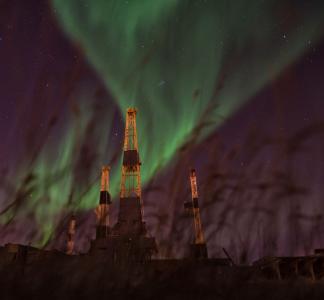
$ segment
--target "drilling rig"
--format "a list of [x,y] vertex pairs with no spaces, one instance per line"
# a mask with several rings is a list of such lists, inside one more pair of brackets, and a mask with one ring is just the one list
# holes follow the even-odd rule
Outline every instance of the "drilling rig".
[[141,261],[151,259],[152,254],[156,251],[156,246],[155,239],[147,236],[146,224],[143,220],[143,205],[141,195],[141,191],[140,168],[141,164],[138,149],[138,144],[136,122],[136,108],[128,108],[126,114],[126,120],[124,140],[122,169],[120,191],[120,196],[118,220],[113,229],[113,236],[119,237],[118,256],[124,260]]
[[95,212],[97,217],[96,238],[96,239],[105,238],[108,236],[109,232],[109,209],[111,202],[111,197],[109,191],[109,177],[110,167],[108,166],[104,166],[102,167],[101,178],[101,182],[100,197],[99,204],[96,209]]
[[76,223],[76,219],[74,215],[72,215],[70,219],[68,228],[67,241],[66,254],[71,255],[74,253],[74,241],[75,231]]
[[130,236],[142,236],[146,234],[145,224],[143,221],[143,207],[141,197],[140,167],[141,165],[138,148],[136,121],[136,116],[137,110],[134,108],[128,108],[126,115],[126,122],[124,139],[123,156],[121,180],[120,193],[120,203],[118,219],[116,226],[119,235]]
[[189,215],[193,218],[195,238],[193,243],[190,246],[191,253],[191,257],[197,259],[207,259],[208,257],[207,248],[203,233],[201,221],[199,205],[198,200],[198,196],[197,181],[195,169],[191,169],[189,178],[191,187],[191,201],[187,201],[184,203],[184,207],[188,215]]

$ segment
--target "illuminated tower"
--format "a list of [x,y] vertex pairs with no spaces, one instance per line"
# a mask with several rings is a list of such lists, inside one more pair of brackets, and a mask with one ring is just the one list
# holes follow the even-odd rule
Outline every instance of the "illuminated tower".
[[76,223],[76,220],[74,215],[73,214],[69,222],[68,230],[67,243],[67,247],[66,254],[71,255],[73,254],[74,250],[74,239]]
[[99,204],[95,210],[97,218],[96,238],[104,238],[108,236],[109,230],[109,207],[111,203],[111,198],[109,192],[109,177],[110,167],[106,166],[102,166],[101,178],[101,182],[100,197]]
[[155,240],[153,237],[148,237],[145,224],[143,219],[141,193],[140,170],[140,162],[138,150],[136,123],[136,108],[128,108],[126,115],[126,121],[124,143],[120,193],[119,210],[117,223],[109,230],[109,222],[108,217],[110,200],[109,189],[109,168],[105,167],[102,170],[100,204],[96,211],[98,219],[97,234],[97,238],[91,241],[90,250],[90,255],[103,254],[105,258],[116,264],[132,262],[138,262],[142,263],[151,259],[152,255],[157,251]]
[[190,169],[190,175],[191,193],[192,197],[191,201],[184,202],[184,206],[187,212],[193,217],[195,234],[195,238],[194,242],[191,246],[192,256],[199,259],[206,258],[208,257],[206,244],[203,233],[200,215],[198,200],[198,195],[197,182],[196,173],[194,169]]
[[146,233],[145,225],[142,219],[143,217],[143,211],[141,195],[140,167],[141,163],[139,157],[136,124],[136,116],[137,110],[134,108],[128,108],[126,114],[126,120],[123,152],[122,173],[121,178],[120,201],[118,220],[115,228],[119,235],[130,236],[144,236]]

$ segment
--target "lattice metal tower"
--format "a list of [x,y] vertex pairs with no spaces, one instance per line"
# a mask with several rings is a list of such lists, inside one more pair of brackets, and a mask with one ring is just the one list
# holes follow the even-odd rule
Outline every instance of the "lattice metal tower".
[[186,210],[193,218],[195,237],[194,243],[191,246],[192,256],[196,258],[206,258],[208,257],[206,244],[202,228],[198,198],[198,193],[196,173],[194,169],[191,169],[189,178],[191,186],[191,201],[184,202],[184,206]]
[[99,204],[95,210],[97,218],[96,238],[104,238],[108,236],[109,232],[109,209],[111,202],[111,197],[109,191],[109,181],[110,167],[108,166],[104,166],[102,167],[101,178],[101,182],[100,197]]
[[124,140],[122,171],[121,179],[120,200],[120,206],[119,210],[118,221],[115,227],[120,235],[142,236],[146,234],[145,224],[143,221],[143,207],[141,197],[141,189],[140,168],[141,164],[139,156],[138,147],[136,123],[136,116],[137,110],[134,108],[128,108],[126,114],[126,122]]
[[120,194],[120,198],[136,197],[139,198],[141,197],[140,170],[140,162],[138,150],[137,134],[136,123],[136,116],[137,110],[134,108],[128,108],[126,115],[126,123],[124,141],[124,153],[122,169],[121,189]]

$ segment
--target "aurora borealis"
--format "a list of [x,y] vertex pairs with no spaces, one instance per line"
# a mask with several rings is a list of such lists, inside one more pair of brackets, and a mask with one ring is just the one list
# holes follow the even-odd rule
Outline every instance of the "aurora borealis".
[[[63,28],[80,46],[88,59],[100,75],[122,112],[128,107],[134,105],[139,108],[139,142],[141,146],[141,155],[145,164],[143,171],[143,179],[146,183],[152,174],[160,167],[165,165],[174,155],[177,149],[189,139],[193,131],[202,121],[206,125],[196,138],[202,138],[225,120],[238,109],[263,86],[272,79],[285,67],[303,53],[307,47],[309,40],[315,41],[321,36],[323,23],[321,9],[309,9],[306,4],[299,3],[300,7],[294,7],[298,13],[284,16],[276,15],[279,3],[275,1],[253,2],[246,6],[246,1],[155,1],[154,5],[149,1],[66,1],[54,0],[53,4]],[[115,195],[119,185],[114,184],[113,189]],[[294,26],[298,23],[302,30]]]
[[[109,1],[53,0],[42,18],[40,34],[46,35],[46,43],[34,41],[38,49],[68,43],[73,46],[69,57],[62,51],[57,51],[62,58],[55,68],[45,66],[43,70],[31,73],[31,85],[36,89],[25,88],[31,95],[32,101],[26,96],[19,99],[19,117],[5,138],[11,157],[7,159],[5,185],[11,188],[0,190],[2,214],[1,223],[10,225],[15,220],[24,220],[30,216],[41,231],[31,236],[31,242],[40,245],[45,245],[61,221],[71,212],[85,212],[93,209],[97,203],[100,169],[102,164],[108,163],[112,165],[111,185],[113,197],[119,194],[121,146],[124,112],[128,106],[138,107],[138,124],[140,155],[142,162],[142,183],[146,183],[161,171],[166,173],[182,155],[180,149],[184,144],[194,148],[237,113],[259,92],[273,81],[290,65],[296,62],[312,47],[322,40],[324,32],[324,6],[321,2],[289,1],[220,1],[154,0],[128,1]],[[51,19],[65,39],[51,43],[53,39],[47,29],[46,17]],[[13,142],[19,127],[23,128],[25,141]],[[80,75],[83,64],[89,64],[91,71],[83,71],[88,76]],[[6,42],[6,35],[0,43]]]

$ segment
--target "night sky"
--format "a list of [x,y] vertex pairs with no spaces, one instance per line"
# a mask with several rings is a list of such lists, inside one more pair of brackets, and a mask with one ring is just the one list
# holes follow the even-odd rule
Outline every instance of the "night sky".
[[[67,220],[72,213],[76,213],[78,225],[76,250],[85,253],[95,232],[95,207],[98,203],[100,170],[103,164],[112,165],[111,192],[117,201],[120,178],[124,116],[127,106],[138,107],[138,127],[146,221],[160,248],[160,256],[182,256],[192,238],[192,223],[182,215],[183,201],[190,197],[188,171],[191,166],[197,169],[203,224],[211,256],[223,256],[222,246],[239,262],[248,262],[264,255],[295,255],[308,254],[318,247],[324,247],[324,199],[323,195],[324,165],[324,5],[322,1],[269,1],[155,0],[127,1],[80,0],[26,1],[1,0],[0,5],[0,174],[0,244],[14,242],[59,249],[63,247]],[[114,218],[118,207],[116,201],[113,206]]]

